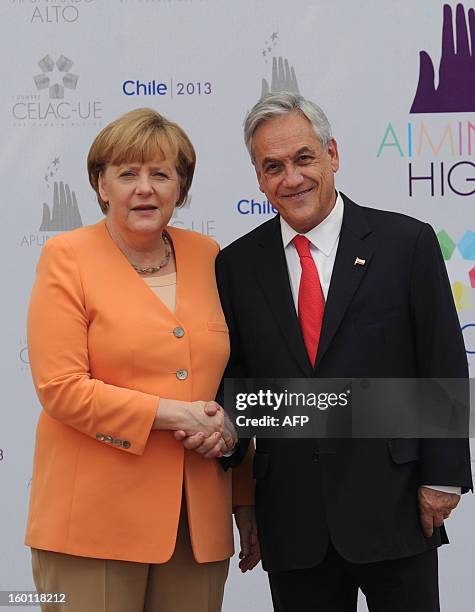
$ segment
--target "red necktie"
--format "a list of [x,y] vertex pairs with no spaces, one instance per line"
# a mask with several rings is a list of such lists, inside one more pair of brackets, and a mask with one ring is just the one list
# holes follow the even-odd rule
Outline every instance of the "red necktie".
[[314,365],[316,358],[322,325],[324,309],[324,299],[320,283],[318,271],[310,252],[310,241],[304,236],[298,235],[293,238],[293,243],[300,257],[301,269],[301,275],[298,296],[298,315],[305,344],[311,364]]

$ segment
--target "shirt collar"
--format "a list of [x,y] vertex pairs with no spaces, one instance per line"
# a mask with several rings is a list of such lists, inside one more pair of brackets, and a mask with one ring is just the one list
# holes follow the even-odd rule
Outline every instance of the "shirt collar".
[[[343,218],[344,204],[341,196],[337,191],[337,198],[334,206],[329,215],[318,225],[305,234],[311,244],[323,252],[325,256],[329,256],[340,234]],[[281,231],[284,248],[287,248],[293,239],[298,233],[280,216],[280,221]]]

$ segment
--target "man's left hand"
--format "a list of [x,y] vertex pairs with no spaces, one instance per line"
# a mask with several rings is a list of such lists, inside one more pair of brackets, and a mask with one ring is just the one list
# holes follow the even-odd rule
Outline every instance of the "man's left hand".
[[257,527],[255,515],[254,506],[239,506],[234,509],[235,520],[240,536],[240,545],[241,549],[239,555],[240,560],[239,565],[240,570],[244,573],[249,570],[252,570],[259,562],[261,558],[259,543],[257,535]]
[[456,494],[443,492],[423,486],[419,488],[418,496],[421,526],[426,537],[430,538],[433,534],[434,527],[441,527],[444,520],[450,516],[451,512],[458,504],[460,500],[460,496]]

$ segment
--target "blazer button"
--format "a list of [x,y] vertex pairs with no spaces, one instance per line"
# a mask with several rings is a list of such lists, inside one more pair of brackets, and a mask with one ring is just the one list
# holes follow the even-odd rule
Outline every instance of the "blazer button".
[[120,439],[113,439],[113,443],[114,445],[118,445],[118,446],[122,445],[122,440]]
[[100,433],[96,433],[96,439],[100,441],[104,441],[105,440],[105,436],[104,435]]
[[173,329],[173,335],[177,338],[182,338],[185,334],[185,332],[183,328],[178,326]]
[[123,448],[127,449],[130,448],[131,444],[128,440],[124,440],[122,443]]
[[180,369],[176,372],[176,376],[178,380],[183,380],[187,379],[188,375],[188,373],[186,369]]
[[113,438],[110,436],[108,435],[104,437],[104,441],[110,443],[111,443],[113,442]]

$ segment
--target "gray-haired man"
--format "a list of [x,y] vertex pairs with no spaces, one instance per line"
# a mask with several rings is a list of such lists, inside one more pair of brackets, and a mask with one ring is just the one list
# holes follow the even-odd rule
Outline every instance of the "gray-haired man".
[[[429,225],[402,215],[358,206],[335,189],[334,176],[339,167],[338,149],[324,112],[314,104],[298,95],[282,92],[264,96],[247,115],[244,134],[261,189],[280,214],[224,249],[217,258],[218,285],[230,333],[231,356],[226,376],[255,378],[422,377],[466,378],[467,360],[445,268],[435,234]],[[257,439],[254,466],[257,522],[264,569],[268,570],[275,611],[283,612],[356,611],[358,588],[364,592],[371,612],[438,612],[437,547],[447,542],[443,521],[458,503],[459,493],[472,487],[468,444],[466,440],[362,439],[291,440]],[[228,462],[235,465],[246,450],[243,442]]]

